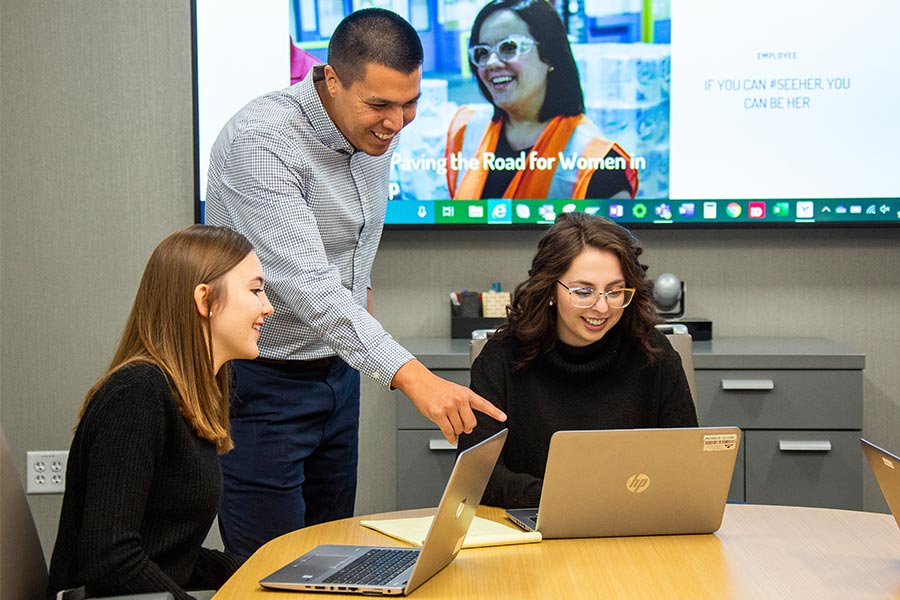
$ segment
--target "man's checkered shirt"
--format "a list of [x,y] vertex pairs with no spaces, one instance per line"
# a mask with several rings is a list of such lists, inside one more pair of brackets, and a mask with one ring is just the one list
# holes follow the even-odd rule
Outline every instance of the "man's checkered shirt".
[[370,156],[353,148],[329,118],[315,90],[313,73],[292,87],[257,98],[241,110],[225,125],[211,152],[204,222],[231,227],[248,237],[262,263],[266,279],[266,291],[276,312],[267,318],[259,343],[262,358],[311,360],[337,354],[362,373],[387,386],[398,369],[412,358],[365,309],[371,271],[383,228],[388,192],[390,158],[398,140],[384,156]]

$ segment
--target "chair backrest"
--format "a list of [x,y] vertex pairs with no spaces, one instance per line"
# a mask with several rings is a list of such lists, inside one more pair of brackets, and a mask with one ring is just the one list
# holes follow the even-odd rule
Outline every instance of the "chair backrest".
[[487,341],[496,331],[496,329],[479,329],[473,331],[471,335],[471,340],[469,346],[470,367],[480,353]]
[[472,339],[469,344],[469,350],[470,366],[472,365],[479,354],[488,340],[486,336],[486,338]]
[[38,600],[44,598],[47,582],[47,568],[39,537],[27,499],[2,428],[0,426],[0,599],[5,600]]
[[695,382],[692,347],[692,336],[688,333],[672,333],[666,335],[673,347],[679,354],[681,358],[683,368],[688,382],[692,398],[696,408],[696,400],[697,396],[695,386]]

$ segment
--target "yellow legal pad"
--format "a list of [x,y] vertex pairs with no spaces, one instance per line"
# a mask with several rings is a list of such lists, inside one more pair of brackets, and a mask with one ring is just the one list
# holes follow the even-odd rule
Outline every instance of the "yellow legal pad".
[[[540,532],[528,532],[507,526],[497,522],[476,516],[473,521],[465,538],[462,548],[468,548],[540,542],[542,538]],[[418,547],[422,546],[423,541],[432,522],[433,516],[380,520],[361,520],[361,525],[375,530],[399,540],[403,541]]]

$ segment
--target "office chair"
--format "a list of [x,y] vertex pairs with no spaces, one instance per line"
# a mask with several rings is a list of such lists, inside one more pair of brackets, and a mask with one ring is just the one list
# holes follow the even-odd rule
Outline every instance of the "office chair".
[[681,358],[683,368],[695,406],[697,397],[695,385],[695,380],[692,349],[692,336],[688,333],[667,333],[666,336],[675,350],[677,351]]
[[43,599],[47,581],[47,567],[35,524],[4,433],[0,426],[0,598],[7,600],[33,600]]
[[469,345],[470,368],[480,353],[489,338],[495,333],[496,329],[480,329],[472,331],[471,338]]
[[[47,584],[48,572],[39,537],[28,502],[3,430],[0,425],[0,599],[5,600],[43,600]],[[173,596],[168,592],[108,597],[101,600],[172,600]],[[83,590],[69,590],[58,594],[58,600],[75,600],[83,596]]]

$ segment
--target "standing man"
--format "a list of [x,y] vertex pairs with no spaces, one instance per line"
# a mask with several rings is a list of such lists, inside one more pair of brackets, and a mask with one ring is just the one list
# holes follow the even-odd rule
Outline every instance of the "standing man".
[[388,194],[390,158],[402,128],[414,119],[420,92],[423,52],[416,30],[394,12],[374,8],[352,12],[336,28],[328,46],[328,64],[316,66],[300,84],[253,100],[228,122],[212,148],[206,204],[206,223],[231,227],[249,238],[265,269],[268,294],[275,310],[261,330],[259,360],[233,362],[236,381],[231,424],[235,449],[222,457],[224,496],[219,518],[225,547],[247,557],[269,539],[304,526],[352,516],[356,494],[360,374],[403,391],[422,414],[437,424],[448,441],[476,426],[473,408],[502,421],[506,415],[470,390],[435,376],[394,340],[369,313],[371,269],[382,232]]

